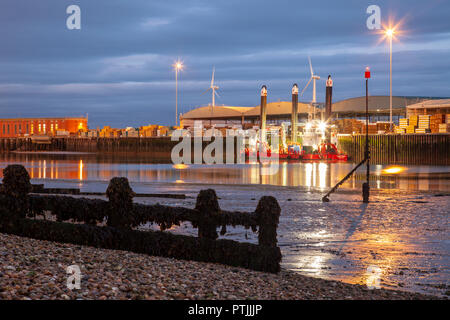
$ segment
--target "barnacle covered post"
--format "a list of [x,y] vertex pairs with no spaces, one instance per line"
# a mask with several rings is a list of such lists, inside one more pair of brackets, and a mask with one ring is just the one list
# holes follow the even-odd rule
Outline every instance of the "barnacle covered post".
[[270,196],[264,196],[259,201],[255,212],[258,220],[259,228],[258,237],[259,245],[263,246],[276,247],[277,245],[277,228],[281,211],[281,209],[277,201],[274,197]]
[[205,238],[215,240],[219,237],[218,236],[216,228],[215,216],[220,213],[221,209],[220,209],[217,196],[215,190],[211,189],[201,190],[197,197],[195,209],[199,211],[198,228],[198,238]]
[[129,184],[128,179],[124,177],[116,177],[111,179],[107,189],[106,194],[109,200],[109,211],[108,215],[107,224],[109,226],[120,228],[131,228],[133,216],[132,214],[133,204],[133,198],[135,195]]
[[25,218],[29,210],[29,200],[28,193],[30,193],[32,189],[32,186],[30,182],[30,177],[26,169],[21,165],[8,165],[3,171],[3,192],[6,197],[6,206],[8,211],[16,218]]

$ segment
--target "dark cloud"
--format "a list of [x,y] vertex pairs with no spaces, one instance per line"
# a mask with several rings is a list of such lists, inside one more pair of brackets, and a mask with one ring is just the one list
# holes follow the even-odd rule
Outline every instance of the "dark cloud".
[[[193,107],[209,103],[210,94],[202,95],[209,85],[212,66],[216,66],[216,79],[220,89],[219,104],[252,106],[258,104],[259,87],[264,83],[269,87],[269,100],[288,100],[291,84],[297,82],[303,87],[310,76],[307,55],[311,55],[315,71],[325,79],[330,72],[335,80],[335,100],[364,94],[362,71],[367,64],[372,68],[371,94],[388,94],[388,59],[386,42],[378,43],[379,36],[366,28],[366,8],[373,3],[381,6],[383,22],[387,22],[391,17],[402,22],[401,28],[405,31],[394,45],[394,91],[395,95],[428,96],[449,96],[450,78],[450,4],[446,1],[360,1],[287,1],[245,0],[215,1],[82,0],[2,0],[0,8],[0,111],[3,117],[28,116],[79,115],[89,113],[91,127],[107,125],[120,126],[160,123],[172,124],[174,116],[174,75],[171,65],[178,56],[185,62],[185,68],[180,77],[180,110],[184,112]],[[82,30],[66,30],[66,7],[77,3],[82,9]],[[318,99],[323,100],[324,93],[322,80],[318,89]],[[311,100],[311,90],[307,90],[302,100]]]

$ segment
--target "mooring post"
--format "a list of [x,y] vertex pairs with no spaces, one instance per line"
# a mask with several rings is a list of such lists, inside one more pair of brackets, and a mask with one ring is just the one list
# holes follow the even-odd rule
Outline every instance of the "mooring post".
[[219,205],[218,200],[216,193],[213,189],[209,189],[205,190],[201,190],[197,197],[195,209],[199,211],[198,232],[198,238],[205,238],[215,240],[218,238],[217,227],[214,220],[214,216],[220,213],[221,210]]
[[262,246],[277,247],[277,230],[281,209],[277,201],[274,197],[268,196],[263,196],[259,201],[255,212],[256,214],[259,226],[258,237],[258,244]]

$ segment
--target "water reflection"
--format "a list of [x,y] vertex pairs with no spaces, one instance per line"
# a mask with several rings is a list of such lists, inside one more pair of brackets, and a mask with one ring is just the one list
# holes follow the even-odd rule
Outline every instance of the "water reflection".
[[[104,161],[95,156],[83,154],[5,154],[0,156],[0,167],[13,163],[21,163],[27,168],[32,179],[59,179],[85,181],[106,181],[117,176],[124,176],[133,182],[174,182],[212,184],[256,184],[295,187],[303,187],[310,190],[324,191],[335,185],[339,181],[353,168],[354,164],[316,162],[312,163],[290,162],[281,162],[277,173],[272,175],[264,175],[261,165],[254,163],[239,165],[203,165],[165,164],[131,163],[115,162],[114,160]],[[398,189],[428,191],[450,191],[450,167],[402,167],[403,173],[392,174],[390,170],[386,171],[387,166],[371,166],[371,187],[378,189]],[[342,186],[346,188],[360,188],[362,183],[365,179],[365,168],[361,168],[357,173]]]

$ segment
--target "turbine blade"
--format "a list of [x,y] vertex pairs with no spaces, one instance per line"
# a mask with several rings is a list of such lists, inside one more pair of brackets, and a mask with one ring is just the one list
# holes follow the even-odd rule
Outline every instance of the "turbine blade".
[[220,95],[216,92],[218,91],[214,91],[215,95],[220,98]]
[[214,85],[214,81],[215,67],[213,67],[212,77],[211,84],[211,89]]
[[209,90],[212,90],[209,88],[200,95],[202,95],[206,94]]
[[308,87],[311,82],[313,78],[311,77],[310,79],[302,91],[300,95],[301,96],[302,96]]
[[310,68],[311,76],[315,75],[314,74],[313,67],[312,66],[311,59],[308,55],[308,57]]

